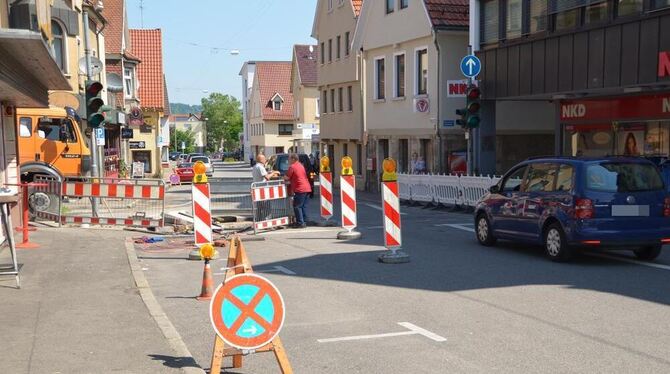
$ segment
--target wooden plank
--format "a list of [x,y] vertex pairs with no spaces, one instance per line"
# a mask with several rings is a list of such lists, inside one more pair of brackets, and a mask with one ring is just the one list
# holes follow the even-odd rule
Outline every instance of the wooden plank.
[[277,336],[272,342],[276,359],[281,370],[282,374],[294,374],[291,366],[289,360],[280,338]]
[[215,334],[215,340],[213,350],[211,363],[210,368],[210,374],[218,374],[221,372],[223,359],[224,355],[224,342],[219,336]]

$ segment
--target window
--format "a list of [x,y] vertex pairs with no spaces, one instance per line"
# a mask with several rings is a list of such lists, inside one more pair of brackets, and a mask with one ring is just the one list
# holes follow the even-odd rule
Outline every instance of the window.
[[383,100],[385,97],[385,60],[383,57],[375,60],[375,99],[379,100]]
[[396,98],[400,98],[405,96],[405,54],[400,54],[395,56],[395,79],[394,84],[395,90],[394,94]]
[[557,176],[556,191],[571,191],[573,187],[573,166],[562,164],[564,165],[560,165]]
[[339,87],[341,88],[338,88],[338,100],[339,112],[343,112],[344,103],[343,96],[343,87]]
[[327,90],[324,90],[322,93],[322,98],[321,102],[323,106],[322,111],[324,114],[328,113],[327,96]]
[[320,53],[321,60],[321,64],[324,64],[325,62],[325,43],[323,42],[321,42]]
[[125,98],[134,98],[135,96],[134,72],[134,69],[130,68],[125,68],[124,71],[124,80],[125,94]]
[[528,173],[526,185],[527,192],[553,192],[557,169],[557,165],[553,164],[532,164]]
[[329,39],[328,42],[328,58],[329,62],[332,62],[332,39]]
[[608,6],[609,2],[605,1],[598,3],[593,4],[595,1],[591,1],[592,5],[588,5],[585,9],[585,15],[584,24],[590,24],[597,23],[606,21],[608,17]]
[[336,58],[339,59],[341,58],[341,54],[340,49],[341,51],[341,37],[339,34],[336,38]]
[[482,29],[481,32],[482,43],[494,43],[498,41],[499,37],[499,9],[498,0],[488,0],[483,2],[481,14],[482,19],[481,24]]
[[301,117],[300,106],[300,101],[298,100],[295,101],[294,110],[294,117],[295,117],[299,119]]
[[328,0],[328,11],[331,11],[333,8],[333,0]]
[[427,94],[428,70],[428,60],[427,49],[417,50],[416,55],[417,77],[417,88],[416,93],[419,95],[423,95]]
[[386,13],[389,14],[394,12],[394,6],[395,0],[386,0]]
[[52,34],[52,38],[51,47],[53,57],[61,71],[65,73],[67,72],[67,65],[66,58],[67,54],[66,49],[66,39],[64,34],[63,29],[59,23],[55,21],[51,21]]
[[521,36],[522,23],[522,0],[507,0],[506,9],[506,38],[516,38]]
[[655,9],[659,9],[667,7],[670,7],[670,0],[653,0],[652,3],[652,8]]
[[[350,32],[347,31],[345,34],[345,56],[349,56],[350,54],[350,43],[351,45],[350,38]],[[669,1],[670,1],[670,0],[666,0]]]
[[596,191],[625,193],[630,192],[649,191],[662,190],[664,186],[660,175],[657,169],[654,165],[619,162],[602,162],[602,163],[591,165],[587,167],[586,179],[587,189]]
[[408,7],[409,3],[409,0],[400,0],[399,3],[399,7],[400,9],[404,9]]
[[357,143],[356,148],[356,153],[357,167],[356,172],[357,170],[358,175],[363,175],[363,158],[362,145]]
[[320,101],[322,101],[318,98],[317,97],[315,104],[315,117],[318,118],[320,117]]
[[522,184],[525,174],[526,170],[526,166],[522,166],[511,173],[505,180],[500,191],[505,192],[516,192],[520,191],[522,192],[526,190]]
[[19,123],[20,123],[19,130],[19,136],[22,137],[26,137],[28,138],[32,136],[32,119],[28,117],[21,117]]
[[637,14],[642,13],[644,0],[618,0],[618,9],[617,14],[619,17],[623,17]]
[[557,13],[555,16],[555,30],[559,31],[562,30],[571,29],[577,27],[580,23],[580,9],[576,8],[578,9],[574,9]]
[[335,113],[336,109],[335,104],[335,89],[331,89],[330,93],[331,97],[331,103],[330,107],[331,109],[331,113]]
[[69,119],[46,119],[48,120],[40,119],[37,126],[39,136],[44,139],[52,141],[57,141],[73,143],[77,141],[76,133],[72,123]]
[[278,127],[278,135],[282,136],[286,136],[294,134],[293,133],[293,124],[279,124]]
[[272,106],[273,110],[277,111],[281,111],[282,109],[282,100],[280,97],[276,96],[273,100],[272,102]]
[[534,33],[546,30],[547,26],[547,0],[530,0],[530,33]]
[[349,112],[353,111],[353,105],[352,90],[352,86],[348,86],[347,89],[348,107],[347,106]]

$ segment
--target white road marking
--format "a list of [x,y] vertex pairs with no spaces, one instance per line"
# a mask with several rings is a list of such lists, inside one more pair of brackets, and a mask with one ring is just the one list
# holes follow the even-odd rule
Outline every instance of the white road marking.
[[361,227],[359,228],[370,229],[382,229],[385,227],[383,226],[367,226],[365,227]]
[[332,232],[336,229],[341,230],[341,227],[334,227],[330,229],[291,229],[291,228],[265,232],[260,232],[256,235],[260,235],[264,236],[269,235],[290,234],[311,233],[327,233]]
[[[376,210],[384,212],[382,207],[375,204],[364,202],[362,202],[359,204],[367,206]],[[401,212],[400,214],[402,215],[406,215],[406,213]]]
[[666,270],[670,270],[670,266],[668,265],[659,264],[637,260],[629,258],[601,253],[583,252],[586,255],[593,257],[615,260],[617,261],[639,265],[654,268]]
[[278,272],[283,273],[287,275],[296,275],[296,273],[283,266],[274,266],[273,268],[269,269],[256,269],[257,272],[265,273]]
[[350,341],[372,339],[401,336],[412,335],[420,335],[437,342],[445,342],[447,339],[408,322],[398,322],[398,325],[402,326],[408,329],[409,331],[396,332],[392,333],[353,336],[333,338],[323,339],[318,339],[317,342],[322,343],[327,343],[345,341]]
[[435,227],[449,227],[466,231],[474,233],[475,231],[473,227],[469,227],[467,226],[471,224],[436,224]]

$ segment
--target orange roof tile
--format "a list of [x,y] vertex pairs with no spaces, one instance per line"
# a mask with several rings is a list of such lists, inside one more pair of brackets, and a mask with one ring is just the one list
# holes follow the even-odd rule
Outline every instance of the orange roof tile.
[[312,52],[310,52],[310,45],[294,45],[294,57],[297,63],[300,80],[304,86],[317,86],[317,67],[318,45],[312,45]]
[[361,7],[362,9],[363,0],[351,0],[354,11],[357,17],[358,16],[360,15]]
[[433,26],[438,28],[443,27],[457,27],[467,29],[469,22],[469,5],[468,0],[424,0],[429,15]]
[[[256,62],[256,70],[255,74],[258,80],[261,104],[263,107],[263,120],[282,120],[293,121],[293,96],[290,90],[291,72],[292,62]],[[280,95],[284,101],[280,111],[275,111],[270,102],[276,94]]]
[[106,53],[118,54],[122,52],[122,37],[124,30],[124,26],[125,0],[105,0],[104,5],[104,13],[106,18],[109,22],[104,32],[105,38],[105,47]]
[[163,75],[162,34],[160,29],[130,29],[130,34],[132,49],[132,54],[140,58],[142,62],[137,66],[137,78],[139,82],[139,99],[142,108],[164,111],[165,101],[165,91]]

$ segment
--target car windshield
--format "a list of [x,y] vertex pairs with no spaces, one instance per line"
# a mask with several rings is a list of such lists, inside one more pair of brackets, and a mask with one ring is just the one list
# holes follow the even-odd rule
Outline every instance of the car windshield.
[[279,157],[277,161],[277,170],[281,172],[285,172],[287,171],[289,167],[288,162],[288,157]]
[[205,163],[210,163],[210,159],[207,157],[203,156],[199,156],[197,157],[193,157],[191,158],[191,162],[196,163],[194,162],[201,161]]
[[624,162],[604,162],[588,166],[586,175],[587,181],[587,188],[591,190],[607,192],[633,192],[659,190],[663,189],[663,183],[658,171],[655,166],[648,164]]
[[180,168],[192,168],[193,164],[194,163],[182,163],[180,166]]

